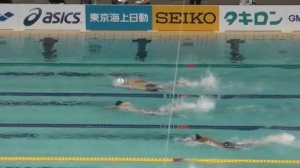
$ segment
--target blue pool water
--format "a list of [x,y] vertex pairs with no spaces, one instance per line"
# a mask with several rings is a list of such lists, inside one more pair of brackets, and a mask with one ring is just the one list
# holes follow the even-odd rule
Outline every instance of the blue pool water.
[[[129,101],[141,108],[158,109],[165,105],[171,104],[172,99],[165,97],[172,93],[172,89],[156,92],[149,92],[112,87],[113,81],[119,77],[128,78],[136,77],[158,83],[171,83],[174,79],[178,40],[153,40],[146,45],[146,55],[137,57],[138,44],[129,39],[102,39],[58,38],[52,45],[44,39],[33,38],[11,38],[1,37],[0,42],[0,87],[0,124],[10,123],[17,124],[23,123],[32,124],[118,124],[169,125],[169,116],[146,115],[108,108],[118,100]],[[186,97],[175,99],[175,103],[185,102],[181,110],[172,115],[171,125],[244,126],[274,126],[299,127],[299,98],[284,98],[284,96],[299,96],[300,66],[299,40],[246,40],[238,45],[231,46],[226,40],[182,40],[180,45],[179,64],[177,78],[183,78],[189,81],[191,86],[175,88],[175,94],[199,95],[208,94],[218,95],[217,98],[205,97]],[[168,129],[100,128],[76,128],[2,127],[0,131],[0,156],[70,156],[93,157],[151,157],[158,158],[167,156],[165,151]],[[300,145],[300,133],[299,128],[295,130],[271,129],[237,130],[207,129],[171,129],[167,157],[174,158],[214,158],[257,159],[299,159]],[[0,162],[1,167],[101,167],[106,168],[153,167],[162,168],[164,164],[126,163],[58,163],[44,162],[36,163],[28,162],[24,163]],[[196,145],[179,142],[179,139],[190,137],[197,133],[223,141],[241,142],[245,140],[260,140],[268,143],[261,146],[236,150],[225,149],[206,145]],[[198,168],[207,167],[218,168],[256,167],[260,165],[206,165],[186,163],[167,164],[167,167],[176,167]],[[125,97],[115,96],[65,96],[51,96],[51,93],[112,93],[125,95]],[[151,93],[165,96],[162,98],[131,96]],[[263,165],[260,167],[294,167],[279,165]],[[34,93],[49,93],[43,96],[31,95]],[[191,103],[197,108],[189,109],[187,103]],[[243,99],[237,95],[247,95]]]

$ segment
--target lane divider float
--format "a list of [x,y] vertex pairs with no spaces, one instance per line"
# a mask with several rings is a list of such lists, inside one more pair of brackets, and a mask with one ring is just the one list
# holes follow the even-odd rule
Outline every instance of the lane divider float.
[[210,164],[262,164],[269,165],[273,164],[282,165],[300,165],[300,160],[277,160],[255,159],[211,159],[189,158],[151,158],[119,157],[0,157],[0,162],[130,162],[134,163],[138,162],[147,163],[172,163],[185,162],[189,163]]

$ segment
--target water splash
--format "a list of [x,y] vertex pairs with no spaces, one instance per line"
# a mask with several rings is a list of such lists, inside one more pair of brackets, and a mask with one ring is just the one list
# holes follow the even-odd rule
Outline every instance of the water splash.
[[182,77],[178,80],[179,87],[180,86],[185,86],[194,88],[197,87],[202,87],[208,89],[217,89],[219,84],[219,83],[215,76],[210,72],[209,73],[208,71],[207,76],[206,76],[200,80],[191,81],[191,80],[186,79]]
[[277,134],[268,136],[263,138],[260,140],[244,140],[238,143],[239,144],[249,144],[253,146],[266,145],[273,143],[281,144],[285,145],[289,145],[293,143],[295,141],[296,137],[294,135],[286,133],[280,133],[282,134]]
[[296,136],[286,133],[282,133],[284,134],[272,135],[267,137],[263,139],[266,143],[273,143],[271,142],[282,144],[288,145],[294,142],[296,138],[294,137]]
[[[195,103],[182,101],[183,102],[176,103],[174,104],[173,109],[174,112],[183,111],[190,110],[188,111],[201,112],[208,112],[214,109],[216,104],[215,100],[208,98],[204,96],[201,96]],[[171,104],[167,104],[169,105],[164,105],[159,108],[159,111],[164,112],[170,111],[170,110],[172,106]]]

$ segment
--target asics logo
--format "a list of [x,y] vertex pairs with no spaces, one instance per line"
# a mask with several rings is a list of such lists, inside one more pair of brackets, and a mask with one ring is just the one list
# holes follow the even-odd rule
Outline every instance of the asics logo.
[[13,16],[14,16],[14,14],[10,12],[7,12],[3,14],[0,14],[0,21],[2,21],[2,22],[8,19]]
[[25,26],[30,26],[32,25],[41,17],[42,13],[42,9],[40,8],[33,8],[35,9],[31,9],[30,11],[34,11],[34,10],[38,11],[36,13],[34,12],[29,15],[25,18],[23,23],[24,23]]
[[42,9],[40,8],[35,8],[30,10],[31,14],[28,15],[24,20],[23,24],[26,26],[30,26],[34,24],[41,18],[41,22],[45,23],[46,24],[64,24],[62,23],[69,24],[76,24],[80,23],[80,18],[81,12],[51,12],[47,11],[43,13]]

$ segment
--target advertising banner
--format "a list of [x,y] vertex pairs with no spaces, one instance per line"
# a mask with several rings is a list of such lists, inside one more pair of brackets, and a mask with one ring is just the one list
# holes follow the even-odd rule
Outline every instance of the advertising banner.
[[19,21],[23,27],[23,29],[50,29],[71,30],[85,30],[85,5],[65,5],[61,4],[51,5],[33,4],[31,5],[21,5],[19,9],[20,13]]
[[99,6],[95,5],[86,5],[86,29],[89,30],[152,30],[152,7],[150,6],[122,5],[103,5]]
[[189,31],[219,31],[219,6],[203,6],[193,5],[191,6],[153,6],[153,30],[180,31],[178,30]]
[[18,10],[17,5],[1,4],[0,7],[0,29],[17,29],[18,27]]
[[241,31],[278,31],[282,30],[285,26],[286,19],[285,18],[285,11],[290,9],[280,6],[220,6],[220,31],[226,31],[230,30]]
[[156,6],[128,5],[81,5],[27,4],[0,4],[0,29],[11,29],[15,30],[38,29],[77,30],[132,30],[134,31],[139,30],[143,31],[147,30],[170,31],[227,31],[281,31],[285,32],[300,31],[300,6],[209,6],[189,5],[181,6],[174,6],[160,5]]
[[286,17],[283,19],[287,20],[285,22],[286,26],[284,30],[285,32],[300,31],[300,6],[284,6],[282,10],[286,11]]

